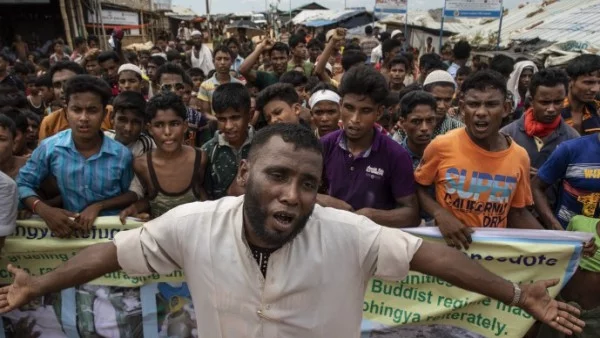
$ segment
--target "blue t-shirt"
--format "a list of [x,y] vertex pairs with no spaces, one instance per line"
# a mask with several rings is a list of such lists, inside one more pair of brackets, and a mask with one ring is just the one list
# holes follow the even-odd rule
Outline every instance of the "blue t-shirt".
[[562,180],[555,213],[556,217],[565,229],[573,216],[580,215],[597,218],[600,216],[600,209],[597,205],[600,201],[600,140],[598,134],[593,134],[564,142],[557,147],[550,157],[538,171],[539,178],[547,184],[552,184],[558,181]]

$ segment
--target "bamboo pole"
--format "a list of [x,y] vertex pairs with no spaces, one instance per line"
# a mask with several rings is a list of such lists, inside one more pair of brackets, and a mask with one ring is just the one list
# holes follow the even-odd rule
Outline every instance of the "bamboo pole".
[[108,44],[105,27],[104,24],[102,15],[102,11],[101,4],[100,0],[97,0],[98,14],[99,12],[101,31],[101,36],[100,40],[102,47],[103,50],[108,50],[109,45]]
[[81,32],[79,31],[80,25],[75,14],[75,4],[74,4],[76,0],[66,0],[69,1],[68,4],[73,25],[73,32],[75,36],[75,37],[80,36],[81,36]]
[[140,10],[140,19],[142,40],[144,44],[146,41],[144,40],[146,40],[145,36],[146,36],[145,32],[144,19],[143,12],[144,11]]
[[83,32],[83,36],[86,40],[88,37],[87,28],[85,24],[85,17],[83,14],[81,0],[74,0],[74,1],[76,4],[77,11],[79,19],[81,23]]
[[65,35],[67,42],[68,45],[71,46],[73,45],[72,40],[71,31],[69,23],[69,21],[66,8],[65,0],[59,0],[59,5],[63,22],[64,29],[65,31]]

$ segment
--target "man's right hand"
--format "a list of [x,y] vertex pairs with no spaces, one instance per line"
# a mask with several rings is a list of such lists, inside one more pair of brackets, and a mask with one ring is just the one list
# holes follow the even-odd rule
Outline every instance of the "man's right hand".
[[334,33],[332,37],[332,40],[337,41],[341,41],[345,40],[346,36],[347,30],[343,28],[336,28]]
[[464,225],[449,212],[442,208],[439,212],[434,215],[436,223],[448,246],[454,247],[459,250],[463,247],[467,250],[472,241],[471,234],[473,231],[471,228]]
[[60,238],[66,238],[70,236],[72,232],[77,226],[77,225],[74,219],[78,217],[78,214],[62,209],[48,206],[42,203],[41,202],[37,211],[39,215],[45,222],[47,226],[54,234]]
[[136,206],[135,203],[122,210],[119,214],[119,218],[121,222],[122,226],[126,224],[126,220],[128,217],[132,217],[138,214],[138,211]]
[[36,290],[36,286],[33,277],[23,270],[15,267],[9,264],[7,270],[14,275],[14,279],[13,284],[0,288],[0,313],[6,313],[19,308],[28,303],[40,294],[40,290]]
[[266,38],[259,43],[256,48],[261,48],[262,51],[266,51],[271,49],[273,47],[273,43],[271,39],[267,38]]

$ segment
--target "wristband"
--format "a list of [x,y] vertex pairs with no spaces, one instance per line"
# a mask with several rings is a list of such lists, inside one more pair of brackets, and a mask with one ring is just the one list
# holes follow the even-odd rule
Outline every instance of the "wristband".
[[519,304],[521,296],[522,291],[519,285],[518,284],[513,282],[513,286],[514,292],[513,298],[510,304],[508,305],[512,306],[515,306]]
[[36,206],[39,205],[37,204],[41,202],[41,199],[37,199],[39,200],[35,200],[33,203],[32,207],[32,211],[35,215],[36,211]]

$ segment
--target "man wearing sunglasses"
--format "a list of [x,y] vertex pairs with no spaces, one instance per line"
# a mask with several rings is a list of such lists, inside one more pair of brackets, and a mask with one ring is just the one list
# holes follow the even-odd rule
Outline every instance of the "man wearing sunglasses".
[[[159,88],[161,92],[172,92],[183,99],[185,92],[185,83],[188,76],[182,68],[172,63],[166,63],[158,68],[155,78],[158,82]],[[200,146],[197,135],[199,130],[207,128],[210,117],[191,108],[186,106],[187,110],[188,134],[186,137],[185,144],[192,146]]]

